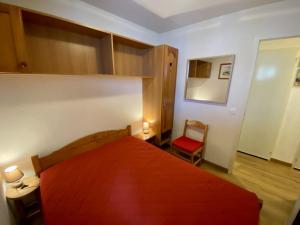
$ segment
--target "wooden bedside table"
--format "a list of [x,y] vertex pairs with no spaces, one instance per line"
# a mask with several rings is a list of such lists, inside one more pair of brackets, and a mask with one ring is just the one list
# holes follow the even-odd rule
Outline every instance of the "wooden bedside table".
[[156,133],[151,129],[149,129],[149,133],[148,134],[144,134],[144,132],[142,131],[135,135],[133,136],[144,141],[146,141],[150,143],[154,143],[155,137],[156,137]]
[[38,224],[42,224],[42,220],[40,202],[39,182],[39,178],[35,176],[31,177],[27,177],[23,179],[23,184],[28,186],[22,189],[21,188],[15,189],[17,188],[8,188],[5,193],[8,205],[15,219],[17,224],[23,225]]

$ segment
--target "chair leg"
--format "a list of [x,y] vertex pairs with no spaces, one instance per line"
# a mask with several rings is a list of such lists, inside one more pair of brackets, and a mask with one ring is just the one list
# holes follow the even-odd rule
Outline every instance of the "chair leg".
[[191,154],[191,163],[194,164],[194,159],[195,155],[193,154]]
[[200,158],[195,162],[194,163],[195,166],[199,164],[200,162],[200,166],[203,161],[203,160],[204,159]]
[[[189,153],[183,152],[179,150],[175,147],[171,146],[171,154],[172,154],[190,163],[194,165],[196,165],[200,162],[202,163],[203,160],[202,155],[202,151],[197,151],[199,152],[192,154],[194,153]],[[199,160],[198,158],[196,162],[195,159],[199,154]],[[187,156],[187,157],[181,156],[183,155],[179,153],[184,153],[185,156]]]
[[192,163],[195,165],[196,165],[200,163],[201,164],[202,163],[204,159],[203,158],[202,151],[201,151],[196,154],[194,155],[197,156],[200,158],[196,161]]

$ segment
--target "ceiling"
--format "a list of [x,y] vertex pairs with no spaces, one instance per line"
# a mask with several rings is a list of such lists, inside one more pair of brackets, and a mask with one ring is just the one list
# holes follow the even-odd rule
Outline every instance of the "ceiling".
[[283,0],[81,0],[96,7],[97,7],[123,18],[142,26],[159,33],[168,31],[191,24],[215,17],[262,5],[280,1]]

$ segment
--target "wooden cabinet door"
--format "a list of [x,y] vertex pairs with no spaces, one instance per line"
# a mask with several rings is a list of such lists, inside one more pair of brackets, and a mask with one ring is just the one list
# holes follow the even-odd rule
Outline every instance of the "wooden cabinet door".
[[0,72],[28,72],[27,57],[25,47],[25,42],[23,26],[21,12],[20,8],[3,4],[0,4]]
[[162,113],[161,124],[162,132],[164,132],[172,129],[173,125],[174,103],[176,83],[177,67],[178,54],[178,50],[174,48],[167,46],[165,46],[164,53],[164,62],[163,83],[163,90],[162,105],[163,103],[162,109]]

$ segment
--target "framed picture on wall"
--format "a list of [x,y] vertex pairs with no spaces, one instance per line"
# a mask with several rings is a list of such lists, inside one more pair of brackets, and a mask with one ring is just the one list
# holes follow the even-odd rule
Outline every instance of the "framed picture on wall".
[[295,86],[300,86],[300,68],[298,68],[296,74],[295,82]]
[[298,58],[298,60],[296,72],[296,76],[294,85],[296,86],[300,86],[300,58]]
[[220,64],[220,67],[218,79],[230,79],[232,71],[232,63],[222,63],[224,64]]

